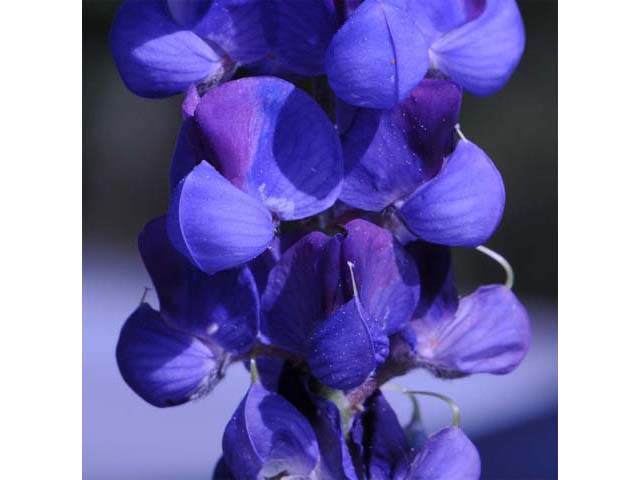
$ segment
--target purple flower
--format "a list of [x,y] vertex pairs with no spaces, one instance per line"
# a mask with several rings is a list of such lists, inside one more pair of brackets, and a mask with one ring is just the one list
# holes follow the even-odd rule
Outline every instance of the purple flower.
[[[509,79],[524,49],[524,32],[516,0],[125,0],[115,19],[111,34],[112,54],[125,84],[136,94],[155,98],[185,92],[180,129],[169,174],[171,197],[167,215],[148,222],[139,237],[139,250],[159,298],[159,311],[142,302],[123,326],[115,353],[124,381],[143,399],[158,407],[182,404],[207,394],[220,379],[229,363],[240,361],[251,369],[252,384],[224,430],[223,457],[215,468],[213,479],[324,478],[335,480],[428,480],[480,478],[480,462],[477,450],[459,427],[459,411],[452,401],[436,392],[403,391],[414,399],[413,420],[404,429],[379,389],[385,382],[414,368],[427,368],[439,377],[453,378],[476,373],[506,374],[522,361],[531,343],[528,315],[511,290],[513,276],[509,266],[507,285],[486,285],[459,299],[453,280],[449,246],[477,247],[489,238],[501,220],[506,196],[501,176],[489,157],[461,134],[459,121],[463,89],[482,96],[497,91]],[[416,393],[438,397],[452,404],[454,425],[428,436],[420,419]],[[313,90],[318,103],[301,89]]]
[[321,0],[299,0],[295,2],[284,0],[193,0],[125,0],[115,19],[111,33],[111,48],[116,65],[127,87],[140,96],[153,98],[167,96],[186,91],[190,85],[197,84],[206,89],[232,77],[239,65],[252,66],[263,70],[276,61],[280,69],[302,75],[321,75],[324,71],[324,53],[337,27],[336,13],[332,2]]
[[481,287],[471,294],[458,299],[454,285],[449,251],[446,247],[417,243],[409,246],[409,251],[413,254],[420,269],[421,281],[421,300],[409,329],[409,336],[414,336],[414,353],[417,364],[428,368],[438,375],[445,377],[456,377],[476,373],[506,374],[510,372],[520,364],[529,349],[531,336],[528,314],[523,306],[509,288],[502,285],[490,285]]
[[338,97],[349,104],[372,108],[390,108],[405,97],[417,85],[427,72],[429,64],[428,50],[429,44],[407,11],[403,1],[389,0],[365,0],[355,11],[335,35],[327,51],[326,64],[327,77],[332,88]]
[[412,449],[407,440],[405,433],[392,409],[379,391],[373,394],[364,404],[364,411],[356,415],[350,433],[350,438],[355,447],[356,464],[362,478],[374,480],[381,479],[404,480],[436,480],[453,479],[476,480],[480,478],[480,459],[475,447],[458,426],[445,428],[429,436],[424,445],[417,450]]
[[337,480],[358,480],[343,430],[343,418],[340,410],[334,402],[328,398],[327,391],[320,387],[312,376],[297,369],[287,362],[281,372],[278,385],[277,391],[296,407],[306,417],[315,433],[319,448],[320,456],[315,472],[316,478],[329,478]]
[[210,276],[194,268],[174,250],[167,238],[164,216],[147,223],[139,238],[139,250],[156,289],[160,304],[159,313],[143,302],[123,326],[117,346],[117,360],[122,376],[130,387],[145,400],[159,407],[178,405],[206,394],[218,381],[230,354],[246,353],[255,343],[259,317],[258,294],[252,274],[247,267],[229,270]]
[[317,231],[307,235],[287,250],[269,274],[268,283],[262,298],[263,320],[260,331],[271,344],[307,358],[313,373],[319,380],[331,387],[343,389],[356,387],[384,360],[388,352],[388,336],[399,331],[407,325],[418,302],[419,287],[416,265],[388,231],[363,220],[355,220],[345,225],[346,235],[328,236]]
[[430,68],[435,69],[447,75],[471,93],[478,95],[490,95],[501,89],[511,76],[519,62],[524,50],[525,42],[525,34],[522,20],[516,0],[438,0],[426,2],[419,0],[410,0],[410,10],[420,28],[430,44],[429,52]]
[[314,431],[305,417],[283,397],[266,389],[258,382],[253,384],[233,415],[224,432],[223,441],[224,460],[229,470],[237,479],[278,478],[283,475],[306,477],[315,469],[319,458],[318,446]]
[[371,108],[388,109],[406,98],[411,90],[418,85],[428,70],[446,75],[474,94],[487,95],[499,90],[508,80],[519,61],[524,49],[524,30],[521,17],[515,0],[365,0],[334,36],[327,52],[326,68],[329,81],[337,96],[349,104]]
[[282,220],[296,220],[314,215],[332,206],[339,194],[343,173],[342,153],[337,133],[321,109],[304,93],[285,81],[270,77],[238,79],[212,90],[199,101],[193,117],[198,129],[200,141],[209,161],[199,163],[178,183],[173,192],[167,220],[169,236],[177,249],[203,271],[211,273],[239,265],[254,258],[264,251],[272,241],[277,223]]
[[364,210],[379,211],[389,207],[414,236],[429,242],[455,246],[475,246],[487,240],[499,224],[504,209],[505,193],[501,175],[487,155],[478,147],[465,139],[455,142],[455,127],[459,119],[462,92],[456,84],[448,80],[425,79],[413,90],[408,98],[389,111],[358,109],[342,137],[345,159],[345,180],[340,198],[347,204]]
[[355,462],[363,478],[370,479],[377,479],[404,480],[409,470],[411,458],[409,454],[411,450],[402,428],[393,410],[381,393],[378,391],[369,397],[363,406],[364,411],[356,415],[350,433],[350,438],[355,447]]

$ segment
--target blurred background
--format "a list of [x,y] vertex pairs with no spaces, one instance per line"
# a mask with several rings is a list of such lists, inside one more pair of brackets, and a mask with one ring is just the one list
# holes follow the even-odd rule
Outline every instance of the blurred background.
[[[179,97],[163,100],[147,100],[136,97],[124,87],[113,64],[108,45],[109,26],[121,2],[97,0],[83,2],[83,477],[90,480],[208,479],[221,452],[221,437],[225,425],[250,382],[242,367],[232,366],[226,379],[204,400],[176,408],[158,409],[143,402],[129,390],[119,376],[114,353],[120,327],[139,302],[145,288],[151,285],[137,253],[136,236],[146,221],[164,212],[168,201],[168,171],[181,118]],[[466,136],[486,150],[503,174],[507,192],[507,204],[502,224],[487,245],[508,257],[516,272],[515,290],[530,311],[533,330],[532,350],[519,369],[507,376],[481,376],[452,381],[435,380],[423,372],[414,372],[395,382],[406,387],[437,390],[454,398],[461,407],[463,426],[480,450],[485,480],[557,479],[557,5],[554,1],[519,0],[527,32],[527,47],[522,61],[508,85],[496,95],[482,99],[465,95],[461,123]],[[480,284],[503,282],[500,267],[475,251],[455,249],[454,258],[461,293],[468,293]],[[424,399],[422,412],[430,429],[436,429],[450,422],[447,407]],[[399,394],[388,394],[402,421],[409,418],[409,402]]]

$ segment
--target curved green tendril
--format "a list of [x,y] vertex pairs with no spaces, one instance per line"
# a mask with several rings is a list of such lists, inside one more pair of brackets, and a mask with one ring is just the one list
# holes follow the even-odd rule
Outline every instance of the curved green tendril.
[[513,269],[507,260],[503,256],[483,245],[476,246],[476,250],[477,250],[491,258],[502,266],[506,274],[505,286],[510,289],[514,288],[513,287],[514,281],[514,273]]
[[440,399],[448,404],[452,411],[453,417],[452,426],[456,428],[460,427],[460,410],[457,404],[450,398],[437,392],[423,391],[405,390],[404,394],[405,393],[411,395],[421,395],[434,397]]
[[[398,386],[388,384],[383,387],[383,389],[401,392],[409,396],[414,406],[417,406],[417,400],[414,395],[419,395],[428,396],[440,399],[448,404],[452,411],[453,416],[452,425],[455,429],[460,426],[461,416],[459,407],[451,398],[436,392],[426,391],[408,390]],[[414,409],[414,411],[419,411],[419,409]]]

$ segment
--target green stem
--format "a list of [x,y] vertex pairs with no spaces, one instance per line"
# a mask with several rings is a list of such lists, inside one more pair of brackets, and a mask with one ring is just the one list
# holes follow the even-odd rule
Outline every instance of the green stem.
[[256,358],[252,356],[250,359],[250,368],[251,380],[252,384],[258,383],[260,382],[260,378],[257,366]]

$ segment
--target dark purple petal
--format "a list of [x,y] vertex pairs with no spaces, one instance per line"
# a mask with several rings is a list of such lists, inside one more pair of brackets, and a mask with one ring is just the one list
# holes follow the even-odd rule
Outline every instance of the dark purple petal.
[[504,209],[505,197],[504,187],[500,173],[487,155],[473,143],[466,141],[460,141],[438,175],[418,189],[400,208],[400,213],[409,229],[423,240],[434,243],[452,246],[474,247],[486,241],[498,226]]
[[213,0],[165,0],[170,13],[176,23],[186,28],[190,28],[194,26],[210,8]]
[[282,63],[283,60],[273,54],[268,54],[265,57],[255,62],[244,65],[244,68],[249,76],[269,76],[278,77],[294,83],[301,80],[301,77],[287,69]]
[[213,350],[195,337],[180,332],[168,326],[159,313],[146,304],[141,304],[138,308],[128,319],[122,329],[116,351],[116,357],[121,374],[127,384],[143,399],[157,407],[164,407],[178,405],[200,397],[207,393],[219,380],[223,352]]
[[203,142],[196,125],[194,117],[195,110],[200,101],[200,97],[196,85],[191,85],[185,95],[182,105],[182,112],[183,122],[180,129],[170,169],[169,179],[170,185],[170,191],[173,191],[180,181],[199,163],[207,157]]
[[176,248],[197,267],[207,273],[213,273],[242,264],[256,257],[268,247],[274,235],[274,229],[271,216],[259,201],[238,189],[222,176],[207,162],[202,162],[182,180],[173,193],[167,219],[167,226],[169,237]]
[[339,410],[334,402],[318,395],[311,391],[310,385],[315,383],[308,374],[302,373],[289,363],[285,363],[280,378],[278,393],[284,397],[290,402],[307,418],[315,432],[320,452],[320,462],[314,473],[318,479],[344,480],[358,480],[342,430],[342,418]]
[[[335,262],[326,262],[326,256],[332,239],[321,232],[313,232],[292,245],[282,256],[281,260],[273,268],[269,274],[267,285],[261,301],[263,314],[261,326],[261,332],[271,343],[294,353],[305,354],[308,338],[317,323],[325,317],[326,304],[330,299],[325,299],[325,277],[333,272],[339,272],[339,264]],[[327,290],[332,291],[336,289],[337,284]]]
[[332,401],[314,395],[311,399],[316,414],[310,419],[318,440],[321,454],[321,462],[318,470],[319,478],[329,478],[333,480],[358,480],[342,430],[342,426],[340,412],[337,407]]
[[354,264],[354,273],[361,303],[372,319],[386,335],[390,335],[402,329],[411,319],[419,300],[420,286],[417,268],[413,260],[404,250],[389,231],[366,221],[358,219],[350,222],[345,226],[348,233],[343,242],[343,260]]
[[312,334],[309,343],[307,354],[307,360],[314,376],[322,383],[333,388],[345,390],[359,386],[388,355],[388,338],[364,311],[357,298],[354,298],[347,303],[340,307],[336,312],[323,322],[319,324]]
[[212,480],[235,480],[234,476],[229,469],[223,457],[221,457],[217,463],[214,472]]
[[129,89],[138,95],[151,98],[169,96],[186,90],[190,85],[201,81],[221,68],[222,61],[219,55],[203,40],[194,33],[181,27],[172,19],[164,2],[127,0],[123,4],[115,18],[110,35],[111,50],[118,70],[124,82]]
[[481,471],[481,464],[478,451],[461,429],[456,427],[443,429],[430,436],[426,444],[420,451],[412,463],[406,480],[442,480],[446,479],[467,480],[479,480]]
[[472,21],[450,31],[439,38],[431,45],[430,53],[434,67],[450,76],[454,80],[462,85],[464,89],[478,95],[488,95],[496,92],[507,82],[518,64],[524,50],[525,38],[523,22],[515,0],[486,0],[486,6],[480,15]]
[[293,2],[289,0],[277,0],[275,3],[276,7],[277,25],[274,44],[275,55],[286,68],[298,74],[308,76],[315,76],[324,74],[325,68],[325,54],[331,40],[338,27],[335,9],[332,0],[300,0]]
[[[260,382],[266,389],[277,392],[285,362],[285,358],[275,357],[269,357],[265,356],[256,358],[257,367],[259,374]],[[245,362],[245,366],[250,370],[250,366],[249,362]]]
[[449,377],[477,373],[505,374],[510,372],[520,364],[529,349],[531,337],[529,320],[526,310],[511,290],[501,285],[482,286],[472,294],[462,298],[456,315],[437,325],[414,324],[418,341],[416,349],[420,359],[438,374]]
[[199,331],[202,336],[207,335],[226,350],[232,353],[246,353],[255,343],[258,328],[259,314],[259,296],[253,275],[247,266],[222,271],[211,276],[198,272],[192,276],[191,291],[192,302],[185,306],[188,311],[188,315],[183,315],[181,325],[184,329],[185,319],[189,321],[190,331]]
[[217,51],[229,58],[231,62],[247,63],[259,60],[267,54],[270,49],[266,35],[270,24],[270,3],[263,0],[216,0],[198,24],[194,26],[194,31],[214,45]]
[[169,179],[170,190],[173,191],[183,178],[190,173],[201,160],[197,158],[196,153],[191,142],[187,124],[183,123],[179,132],[170,168]]
[[453,151],[455,137],[454,126],[458,123],[462,96],[461,88],[449,80],[425,79],[412,90],[409,97],[389,111],[361,109],[356,112],[348,130],[342,137],[345,162],[345,178],[340,199],[353,207],[373,211],[379,211],[398,199],[408,196],[425,181],[430,179],[440,171],[444,158]]
[[415,242],[406,247],[414,259],[419,270],[421,290],[419,306],[414,313],[415,317],[420,319],[421,324],[437,326],[443,321],[454,316],[458,308],[458,294],[454,282],[454,274],[451,259],[451,251],[448,247],[420,242]]
[[309,423],[299,411],[280,395],[270,392],[258,383],[252,385],[225,429],[223,440],[224,459],[233,475],[237,478],[246,479],[263,478],[260,474],[270,478],[282,474],[306,476],[315,468],[319,457],[318,447],[314,432]]
[[232,81],[208,92],[197,107],[195,116],[207,144],[222,174],[235,185],[261,200],[264,205],[281,219],[292,220],[308,217],[328,208],[336,201],[342,183],[343,165],[341,146],[335,129],[319,106],[305,93],[286,81],[271,77],[256,77]]
[[281,257],[280,246],[281,242],[279,237],[274,237],[274,238],[268,248],[260,255],[251,261],[249,265],[254,276],[259,293],[262,295],[266,288],[269,273],[277,263]]
[[429,67],[428,44],[401,1],[385,0],[366,0],[350,17],[334,37],[327,52],[326,70],[329,83],[338,97],[350,104],[364,107],[389,109],[406,97],[425,75]]
[[[347,133],[355,121],[357,115],[361,110],[361,108],[349,104],[337,98],[335,100],[335,104],[336,126],[340,135]],[[346,165],[346,156],[345,158],[345,167]]]
[[149,222],[139,236],[138,242],[141,255],[157,292],[162,313],[171,325],[191,334],[204,338],[208,337],[225,349],[233,353],[244,353],[254,345],[257,332],[259,315],[259,302],[257,289],[251,271],[246,267],[227,270],[213,275],[206,274],[194,267],[174,249],[167,236],[165,217],[160,217]]
[[357,460],[367,474],[365,478],[374,479],[404,480],[409,468],[409,459],[410,449],[401,426],[394,411],[379,391],[370,396],[364,404],[364,412],[357,414],[354,420],[351,432],[351,436],[358,448]]
[[141,257],[154,285],[160,305],[160,310],[172,317],[179,317],[189,294],[189,277],[194,269],[174,248],[168,240],[166,229],[166,218],[162,216],[149,221],[138,236],[138,247]]

